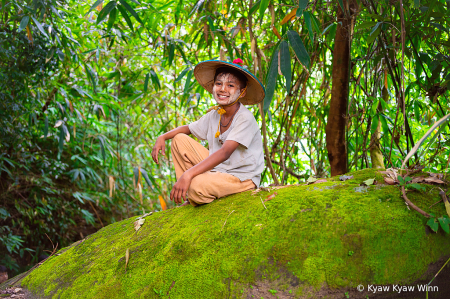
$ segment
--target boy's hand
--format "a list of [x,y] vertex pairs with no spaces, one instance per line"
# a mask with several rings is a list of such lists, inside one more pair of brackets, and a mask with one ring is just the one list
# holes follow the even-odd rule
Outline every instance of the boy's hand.
[[181,203],[181,199],[182,197],[184,201],[188,201],[187,200],[186,194],[190,185],[192,179],[189,173],[185,172],[178,180],[173,187],[171,192],[170,195],[170,199],[176,201],[174,202],[179,204]]
[[162,151],[162,154],[165,155],[165,140],[161,137],[162,136],[158,137],[154,146],[151,154],[154,161],[155,162],[158,164],[159,164],[158,157],[159,152]]

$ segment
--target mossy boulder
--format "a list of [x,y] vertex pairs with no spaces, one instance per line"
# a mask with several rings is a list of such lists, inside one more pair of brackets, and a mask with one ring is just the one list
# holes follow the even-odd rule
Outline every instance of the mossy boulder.
[[[353,291],[358,284],[373,284],[377,285],[406,284],[429,278],[428,267],[450,253],[450,236],[442,232],[434,233],[426,229],[426,218],[405,206],[398,187],[383,184],[383,176],[378,172],[369,169],[352,173],[353,179],[341,182],[337,177],[320,184],[294,186],[255,194],[246,192],[218,200],[210,204],[194,208],[190,206],[172,209],[147,216],[141,228],[136,233],[133,224],[137,217],[112,224],[65,249],[50,258],[21,281],[22,285],[39,298],[221,298],[301,298],[332,297],[336,294],[345,299],[344,292]],[[439,199],[438,190],[429,185],[426,192],[412,192],[407,195],[420,207],[437,215],[445,214],[443,203],[427,208]],[[379,184],[368,187],[360,187],[361,181],[374,177]],[[263,203],[269,195],[276,193],[275,197]],[[129,261],[126,267],[126,253],[129,249]]]

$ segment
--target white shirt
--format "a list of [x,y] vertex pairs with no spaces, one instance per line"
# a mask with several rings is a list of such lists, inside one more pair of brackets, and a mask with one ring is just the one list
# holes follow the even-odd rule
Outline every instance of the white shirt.
[[250,179],[259,187],[262,173],[264,169],[264,159],[262,138],[259,127],[253,115],[244,105],[240,104],[240,108],[236,113],[229,128],[217,138],[214,137],[218,129],[220,116],[215,109],[211,111],[193,123],[189,124],[190,131],[193,135],[202,140],[207,140],[209,145],[209,155],[211,155],[222,147],[223,143],[227,140],[232,140],[239,143],[237,149],[231,154],[230,158],[210,170],[230,174],[238,178],[242,181]]

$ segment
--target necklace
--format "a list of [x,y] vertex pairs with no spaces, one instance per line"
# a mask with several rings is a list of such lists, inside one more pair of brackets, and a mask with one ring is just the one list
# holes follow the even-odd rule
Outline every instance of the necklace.
[[238,106],[235,111],[226,125],[223,125],[220,121],[220,125],[223,127],[227,127],[233,119],[235,115],[239,109],[240,105],[240,104],[239,102]]

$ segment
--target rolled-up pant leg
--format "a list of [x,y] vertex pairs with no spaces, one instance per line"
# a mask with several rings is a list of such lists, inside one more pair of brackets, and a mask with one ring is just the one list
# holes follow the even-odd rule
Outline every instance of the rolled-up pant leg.
[[[225,173],[209,171],[194,177],[188,190],[188,198],[191,204],[195,206],[201,204],[211,203],[214,199],[256,188],[252,180],[241,181],[235,176]],[[179,134],[174,137],[172,142],[171,151],[175,167],[177,181],[185,171],[204,160],[209,156],[209,151],[200,144],[190,137],[184,134]]]

